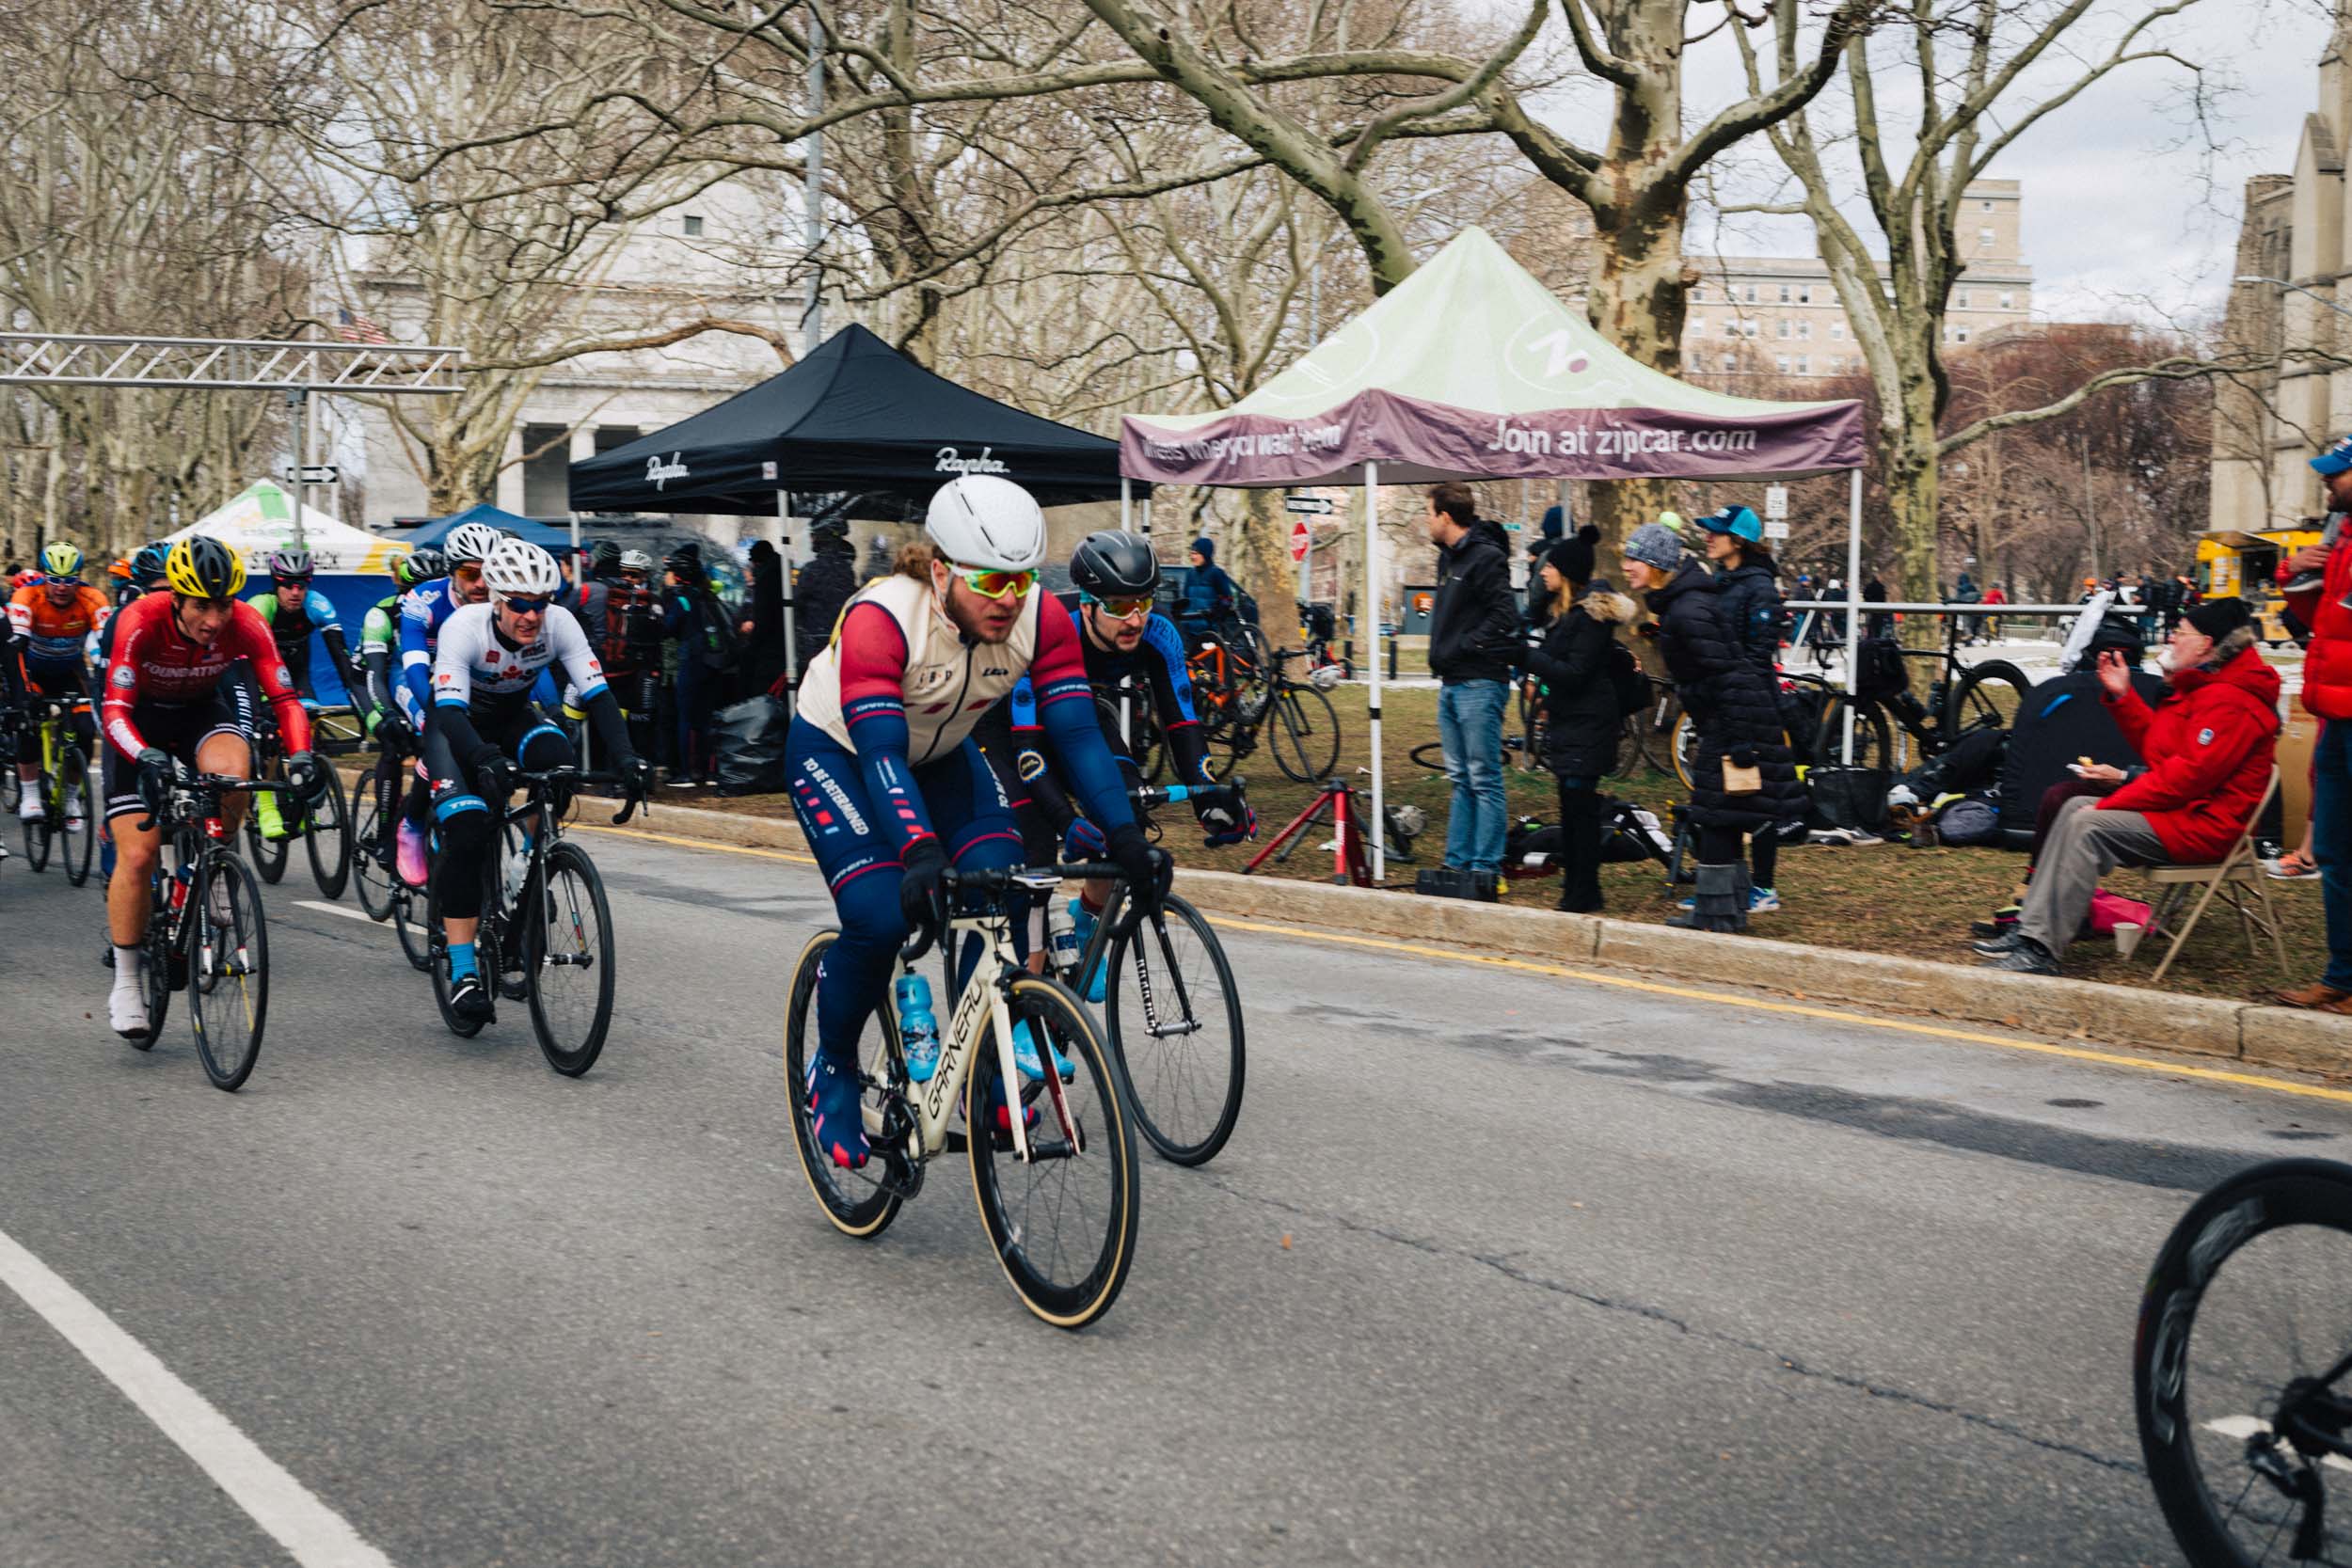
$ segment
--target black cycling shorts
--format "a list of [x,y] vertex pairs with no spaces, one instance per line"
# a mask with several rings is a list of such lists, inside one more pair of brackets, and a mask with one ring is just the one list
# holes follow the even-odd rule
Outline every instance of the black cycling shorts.
[[[132,721],[148,745],[163,751],[191,768],[196,767],[199,748],[215,735],[232,734],[250,743],[254,729],[254,709],[248,689],[243,682],[224,678],[211,696],[183,703],[141,702],[134,705]],[[108,737],[105,742],[103,773],[106,819],[134,815],[144,816],[146,809],[137,793],[137,764]]]

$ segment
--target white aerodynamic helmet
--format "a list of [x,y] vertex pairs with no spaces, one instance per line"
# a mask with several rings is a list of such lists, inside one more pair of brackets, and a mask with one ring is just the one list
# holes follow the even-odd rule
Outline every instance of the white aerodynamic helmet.
[[962,475],[936,491],[928,507],[926,531],[930,541],[948,561],[963,567],[1026,572],[1040,567],[1047,548],[1045,522],[1038,503],[1023,487],[1007,480],[990,475]]
[[451,562],[486,562],[507,536],[498,530],[482,523],[469,523],[453,530],[441,546],[442,552]]
[[553,594],[563,585],[557,561],[544,548],[522,540],[509,537],[501,539],[484,563],[484,580],[492,593],[500,597],[514,596],[539,598]]

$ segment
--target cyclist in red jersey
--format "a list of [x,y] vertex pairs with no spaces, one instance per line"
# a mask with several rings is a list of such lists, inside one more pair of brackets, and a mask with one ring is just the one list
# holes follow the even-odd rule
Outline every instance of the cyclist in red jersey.
[[[150,912],[150,881],[160,857],[160,825],[139,825],[159,804],[177,761],[203,773],[244,778],[250,768],[251,701],[242,681],[222,679],[230,663],[245,657],[275,711],[288,753],[287,780],[307,802],[324,789],[324,773],[311,752],[309,720],[280,658],[271,630],[254,609],[235,598],[246,576],[235,552],[217,540],[200,537],[174,544],[165,564],[168,593],[149,594],[117,615],[103,699],[106,816],[117,846],[117,869],[108,885],[108,923],[116,955],[109,1022],[125,1038],[144,1038],[150,1030],[143,983],[143,942]],[[224,798],[222,818],[233,837],[246,804],[241,793]]]

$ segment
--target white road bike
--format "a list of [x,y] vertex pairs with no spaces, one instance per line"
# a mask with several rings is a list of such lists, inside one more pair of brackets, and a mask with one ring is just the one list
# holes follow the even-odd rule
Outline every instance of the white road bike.
[[[817,1051],[817,994],[824,962],[840,933],[829,928],[812,937],[794,966],[783,1053],[797,1148],[809,1182],[831,1224],[851,1238],[878,1237],[918,1190],[931,1160],[961,1148],[968,1152],[976,1197],[991,1245],[1017,1293],[1035,1315],[1062,1329],[1083,1328],[1111,1307],[1133,1263],[1138,1215],[1138,1158],[1123,1078],[1089,1009],[1060,981],[1028,973],[1016,956],[1011,927],[1032,895],[1052,894],[1065,879],[1116,877],[1116,865],[1074,864],[1050,867],[946,873],[944,887],[957,913],[946,924],[947,953],[979,953],[962,990],[934,1010],[945,1019],[936,1072],[919,1085],[907,1072],[895,996],[888,996],[864,1026],[857,1047],[864,1122],[872,1155],[861,1169],[840,1168],[817,1146],[807,1074]],[[1040,1063],[1053,1065],[1038,1078],[1021,1072],[1014,1041],[1025,1028]],[[899,952],[900,970],[908,973],[931,943],[925,931]]]

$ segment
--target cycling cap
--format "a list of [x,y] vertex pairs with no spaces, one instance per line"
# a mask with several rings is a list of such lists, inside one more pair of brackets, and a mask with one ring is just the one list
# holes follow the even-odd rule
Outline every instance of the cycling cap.
[[439,550],[426,547],[413,550],[392,562],[391,574],[397,585],[405,589],[446,576],[449,562]]
[[1072,556],[1070,567],[1073,582],[1081,592],[1097,598],[1133,598],[1151,594],[1160,579],[1159,562],[1145,538],[1120,531],[1104,531],[1088,535]]
[[1046,531],[1043,516],[1035,499],[1019,485],[996,476],[966,474],[937,490],[928,507],[925,533],[950,562],[962,567],[1009,571],[1030,571],[1039,567],[1045,556]]
[[234,596],[246,582],[246,571],[239,555],[221,541],[204,535],[175,543],[167,558],[165,574],[168,586],[176,593],[199,598],[217,599]]
[[498,596],[545,597],[557,592],[563,584],[558,563],[547,550],[533,544],[509,537],[501,540],[484,563],[484,581]]
[[442,544],[443,552],[452,563],[486,562],[506,536],[499,531],[480,523],[462,524],[452,531]]

